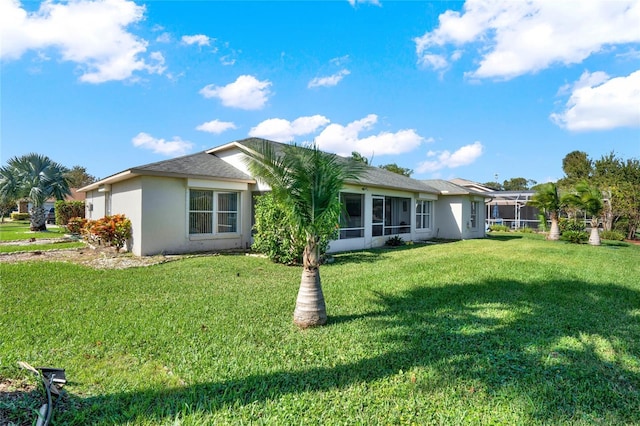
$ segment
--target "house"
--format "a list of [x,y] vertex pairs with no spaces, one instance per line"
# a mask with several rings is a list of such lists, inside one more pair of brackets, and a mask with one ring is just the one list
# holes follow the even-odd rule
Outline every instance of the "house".
[[486,210],[487,223],[505,225],[513,229],[526,228],[524,227],[537,229],[539,225],[539,209],[527,204],[536,192],[532,190],[514,191],[497,191],[472,181],[458,178],[450,180],[450,182],[487,195]]
[[[236,141],[198,153],[132,168],[113,175],[80,189],[86,193],[86,218],[95,220],[106,215],[124,214],[132,221],[132,236],[128,249],[137,255],[151,255],[161,253],[179,253],[246,248],[250,247],[252,240],[253,207],[256,196],[268,189],[251,175],[245,163],[246,152],[251,151],[263,143],[271,143],[277,150],[284,145],[254,137]],[[485,212],[475,204],[485,198],[454,184],[444,191],[432,186],[427,182],[416,180],[375,167],[368,167],[357,181],[348,181],[340,194],[347,213],[341,221],[338,239],[330,243],[329,252],[381,247],[389,237],[398,235],[405,240],[425,240],[438,237],[455,239],[484,237]]]

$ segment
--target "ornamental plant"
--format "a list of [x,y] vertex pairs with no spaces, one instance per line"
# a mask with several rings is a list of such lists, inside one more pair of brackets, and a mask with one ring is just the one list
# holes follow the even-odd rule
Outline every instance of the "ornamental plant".
[[80,235],[87,222],[87,220],[81,217],[71,217],[68,221],[66,226],[69,233],[73,235]]
[[114,246],[117,253],[122,248],[131,237],[131,221],[122,214],[117,214],[110,216],[106,216],[100,219],[93,221],[88,221],[85,226],[84,231],[86,238],[91,241],[92,240],[104,245]]

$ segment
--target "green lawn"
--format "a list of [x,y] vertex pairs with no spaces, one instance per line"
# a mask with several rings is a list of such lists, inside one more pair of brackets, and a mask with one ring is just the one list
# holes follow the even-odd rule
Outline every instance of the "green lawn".
[[[1,264],[0,288],[0,378],[32,378],[16,366],[18,361],[67,369],[67,395],[54,415],[58,424],[448,424],[640,424],[640,247],[625,245],[594,247],[548,242],[529,235],[505,234],[486,239],[343,254],[321,269],[329,317],[328,326],[302,331],[292,325],[292,315],[301,269],[275,265],[264,259],[241,256],[196,257],[144,268],[107,271],[60,263]],[[34,417],[14,402],[0,407],[17,421],[28,421]]]
[[26,240],[31,238],[42,239],[60,238],[64,236],[66,232],[65,228],[52,225],[47,225],[47,231],[35,232],[30,231],[30,225],[29,221],[7,221],[0,224],[0,241],[5,241]]

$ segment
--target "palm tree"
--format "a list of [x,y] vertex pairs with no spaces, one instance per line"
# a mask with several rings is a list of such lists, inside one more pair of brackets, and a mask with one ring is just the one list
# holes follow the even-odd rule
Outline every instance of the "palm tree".
[[341,210],[339,195],[341,189],[347,179],[355,179],[366,168],[366,164],[350,159],[346,159],[320,151],[315,144],[310,147],[302,147],[294,145],[277,145],[265,141],[254,150],[247,151],[248,157],[247,163],[250,171],[270,187],[275,198],[281,202],[290,212],[296,225],[302,232],[306,239],[302,257],[303,263],[303,270],[294,313],[294,323],[303,328],[325,324],[327,320],[326,308],[322,290],[319,269],[320,262],[319,243],[320,239],[335,232]]
[[47,157],[36,153],[31,153],[20,157],[13,157],[0,170],[0,196],[11,198],[25,198],[32,203],[30,214],[30,230],[35,231],[46,231],[46,218],[43,204],[52,196],[59,200],[71,193],[64,175],[65,167]]
[[591,216],[591,231],[589,240],[589,244],[599,246],[601,242],[598,228],[600,216],[602,215],[604,208],[604,204],[601,191],[596,188],[591,186],[586,182],[581,182],[576,185],[576,193],[572,194],[568,194],[562,197],[563,202],[582,210],[587,214]]
[[529,204],[540,209],[550,216],[551,224],[549,233],[547,237],[548,240],[559,240],[560,234],[558,223],[558,219],[561,203],[558,193],[557,187],[555,183],[551,182],[539,185],[538,184],[536,193],[533,196]]

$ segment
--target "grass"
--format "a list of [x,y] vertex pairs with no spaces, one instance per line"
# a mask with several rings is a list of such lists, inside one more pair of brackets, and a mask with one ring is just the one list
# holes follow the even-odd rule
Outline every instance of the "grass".
[[49,225],[48,224],[47,231],[34,232],[30,231],[30,223],[27,221],[8,221],[0,224],[0,241],[12,241],[30,239],[30,238],[41,239],[59,238],[64,237],[66,232],[65,228]]
[[[292,313],[301,269],[275,265],[264,259],[240,256],[222,256],[191,258],[150,267],[101,272],[73,264],[41,263],[2,264],[0,327],[0,378],[30,379],[16,364],[19,360],[66,369],[69,383],[54,420],[61,424],[419,424],[640,424],[640,248],[627,245],[595,247],[548,242],[527,234],[504,234],[481,240],[346,253],[321,269],[329,316],[328,326],[302,331],[292,325]],[[15,421],[33,421],[32,412],[0,406]]]

